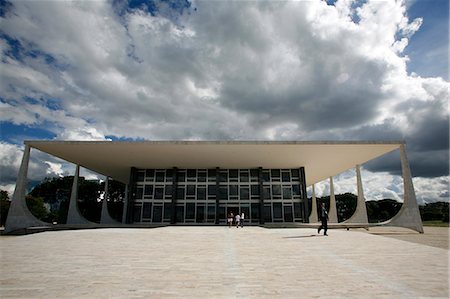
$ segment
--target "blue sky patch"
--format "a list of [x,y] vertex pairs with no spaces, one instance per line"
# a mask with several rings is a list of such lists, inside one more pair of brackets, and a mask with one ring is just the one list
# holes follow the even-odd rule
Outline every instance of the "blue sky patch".
[[37,140],[35,139],[44,140],[54,139],[56,136],[56,134],[48,130],[43,129],[39,127],[35,127],[26,125],[17,125],[10,122],[0,122],[0,141],[16,144],[22,144],[24,140],[30,139]]

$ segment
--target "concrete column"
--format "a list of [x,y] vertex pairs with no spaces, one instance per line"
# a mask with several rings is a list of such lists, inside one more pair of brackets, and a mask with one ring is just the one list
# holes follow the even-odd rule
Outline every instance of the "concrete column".
[[72,225],[83,225],[96,224],[94,223],[89,221],[82,216],[78,208],[77,202],[78,198],[78,184],[80,168],[78,164],[75,171],[71,194],[67,219],[67,224]]
[[354,213],[350,218],[343,222],[346,223],[359,223],[368,224],[368,220],[366,207],[363,189],[360,169],[360,165],[356,165],[357,187],[358,196],[356,209]]
[[102,203],[102,208],[100,224],[112,224],[116,225],[120,223],[119,222],[112,218],[109,213],[108,211],[107,202],[109,198],[109,189],[108,191],[109,183],[109,177],[106,177],[105,184],[105,191],[104,197]]
[[336,202],[335,198],[334,189],[333,179],[334,178],[330,177],[330,205],[328,213],[329,220],[327,221],[330,223],[336,223],[338,222],[337,213]]
[[122,223],[122,224],[126,224],[127,211],[128,203],[128,190],[129,186],[127,183],[125,186],[125,191],[123,203]]
[[315,186],[313,183],[312,188],[312,205],[311,212],[309,217],[309,221],[310,223],[314,223],[318,222],[317,205],[317,201],[315,193]]
[[17,230],[33,227],[47,226],[51,224],[46,223],[36,218],[29,210],[26,203],[27,176],[30,153],[30,146],[26,144],[24,151],[23,156],[16,183],[15,191],[14,191],[11,203],[5,225],[4,233],[8,233]]
[[414,188],[409,164],[406,154],[405,143],[400,146],[400,155],[402,171],[404,186],[404,199],[403,204],[401,208],[397,214],[391,219],[381,224],[388,226],[396,226],[409,228],[423,234],[423,227],[418,205],[417,202]]

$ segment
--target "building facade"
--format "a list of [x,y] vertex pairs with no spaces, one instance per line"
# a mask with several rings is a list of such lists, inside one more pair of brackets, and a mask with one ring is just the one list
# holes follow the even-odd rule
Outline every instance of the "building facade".
[[225,223],[227,213],[239,214],[244,213],[247,222],[256,224],[278,222],[308,222],[309,215],[306,192],[305,172],[303,167],[292,169],[265,169],[261,168],[245,169],[223,169],[219,168],[209,169],[143,169],[131,168],[131,185],[128,204],[127,223],[205,223],[216,224]]

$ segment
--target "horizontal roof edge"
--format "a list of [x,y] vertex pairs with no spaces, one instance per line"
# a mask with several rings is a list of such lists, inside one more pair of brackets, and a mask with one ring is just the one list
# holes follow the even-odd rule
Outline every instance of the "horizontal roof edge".
[[359,144],[363,145],[374,144],[397,144],[399,145],[407,143],[403,140],[367,140],[357,141],[353,140],[349,141],[334,141],[330,140],[326,141],[325,140],[317,141],[271,141],[253,140],[227,141],[223,140],[211,141],[196,141],[174,140],[144,141],[117,141],[95,140],[85,141],[87,140],[25,140],[23,144],[29,145],[47,143],[83,144],[155,144],[161,144],[165,145],[170,144],[193,145],[209,144],[222,145],[249,145],[253,144],[258,145],[303,145],[324,145],[328,144],[333,145],[344,145],[353,144],[357,145]]

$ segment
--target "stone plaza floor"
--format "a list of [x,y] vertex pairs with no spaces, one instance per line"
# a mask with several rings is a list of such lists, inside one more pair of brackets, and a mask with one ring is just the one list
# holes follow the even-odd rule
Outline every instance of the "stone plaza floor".
[[[438,247],[392,237],[392,231],[338,230],[329,230],[329,236],[318,235],[315,229],[269,229],[258,227],[235,228],[204,226],[171,226],[151,229],[96,229],[46,232],[21,236],[0,236],[0,298],[421,298],[436,297],[449,298],[449,249]],[[444,231],[448,237],[448,228]]]

